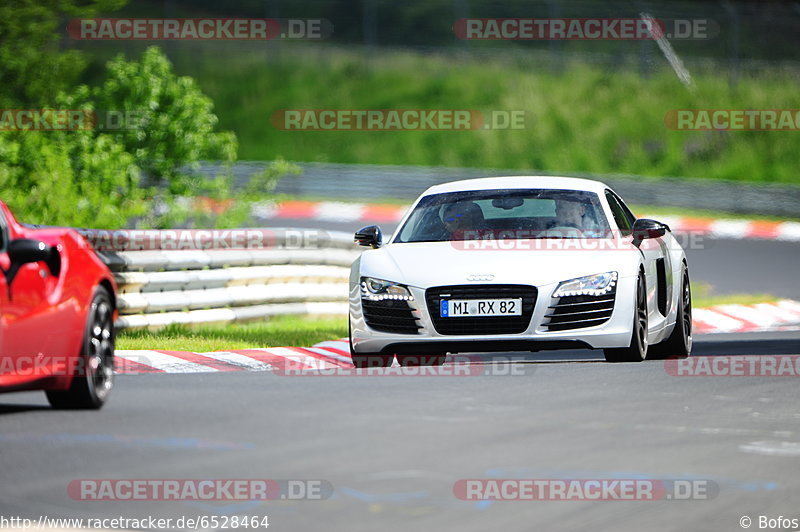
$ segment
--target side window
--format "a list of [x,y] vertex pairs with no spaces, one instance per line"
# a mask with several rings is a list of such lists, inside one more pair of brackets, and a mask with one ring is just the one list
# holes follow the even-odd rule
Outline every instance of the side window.
[[618,202],[629,221],[632,228],[636,220],[636,217],[621,198],[617,194],[612,193],[613,197],[617,199]]
[[624,236],[632,233],[633,222],[630,217],[634,216],[622,206],[616,196],[612,192],[607,190],[606,193],[606,198],[617,226]]

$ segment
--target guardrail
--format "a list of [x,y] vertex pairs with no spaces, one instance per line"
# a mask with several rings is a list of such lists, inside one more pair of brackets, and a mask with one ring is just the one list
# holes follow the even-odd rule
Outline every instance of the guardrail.
[[271,316],[289,314],[346,315],[347,307],[349,267],[363,248],[354,245],[352,234],[308,229],[271,228],[230,230],[114,231],[81,230],[113,273],[118,284],[117,303],[120,315],[115,325],[120,329],[160,328],[173,324],[213,324],[257,320]]
[[[352,198],[352,191],[357,190],[360,199],[405,198],[409,203],[430,186],[456,180],[480,177],[526,175],[559,175],[600,180],[612,187],[629,203],[641,205],[689,208],[751,214],[797,217],[800,200],[800,187],[790,184],[752,183],[706,179],[643,176],[622,174],[554,173],[533,169],[507,169],[461,168],[389,165],[367,165],[324,163],[296,163],[303,169],[302,178],[286,177],[277,182],[275,193],[298,197],[307,196],[324,197],[331,200],[346,201]],[[266,161],[239,161],[231,167],[238,186],[244,186],[253,174],[266,168],[270,163]],[[221,166],[210,162],[201,166],[198,171],[201,175],[216,176]],[[254,219],[259,220],[258,212],[253,212]]]

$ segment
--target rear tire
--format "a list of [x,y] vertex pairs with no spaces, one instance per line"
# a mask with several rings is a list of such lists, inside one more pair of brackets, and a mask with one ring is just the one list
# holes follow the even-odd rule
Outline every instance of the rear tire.
[[667,339],[651,347],[648,353],[648,358],[656,359],[677,358],[686,358],[690,356],[692,347],[692,314],[691,291],[688,273],[688,269],[684,266],[682,275],[681,296],[678,305],[678,310],[676,318],[676,322],[672,332]]
[[630,345],[625,348],[616,348],[604,349],[604,353],[606,361],[611,362],[641,362],[646,358],[648,350],[647,338],[648,330],[647,300],[646,293],[646,286],[643,274],[640,274],[637,281],[636,300]]
[[106,288],[100,286],[96,288],[88,312],[79,364],[69,389],[64,391],[46,391],[47,399],[53,407],[59,409],[100,409],[107,400],[114,383],[114,350],[115,334],[113,320],[113,308],[110,295]]

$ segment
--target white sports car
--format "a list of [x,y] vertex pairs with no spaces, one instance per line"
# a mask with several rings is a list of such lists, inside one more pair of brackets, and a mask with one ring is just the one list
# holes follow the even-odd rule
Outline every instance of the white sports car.
[[687,357],[691,351],[691,298],[686,255],[666,224],[647,219],[637,219],[616,193],[603,183],[584,179],[556,177],[497,177],[458,181],[431,187],[416,200],[387,245],[383,245],[380,227],[367,226],[355,234],[356,243],[369,247],[352,265],[349,283],[349,316],[351,355],[357,367],[390,365],[395,355],[401,365],[441,365],[448,353],[470,352],[527,351],[572,348],[603,349],[607,361],[641,361],[646,358]]

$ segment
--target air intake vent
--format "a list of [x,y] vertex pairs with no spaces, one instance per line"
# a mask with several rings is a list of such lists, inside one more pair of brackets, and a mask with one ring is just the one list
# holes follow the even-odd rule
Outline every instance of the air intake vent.
[[613,311],[616,289],[598,296],[585,295],[556,298],[554,304],[549,307],[545,318],[550,320],[544,326],[547,331],[561,331],[585,328],[600,325],[609,320]]
[[362,298],[361,303],[365,320],[368,326],[376,331],[401,334],[418,334],[420,328],[417,323],[417,319],[407,301],[403,300],[387,300],[375,301]]

